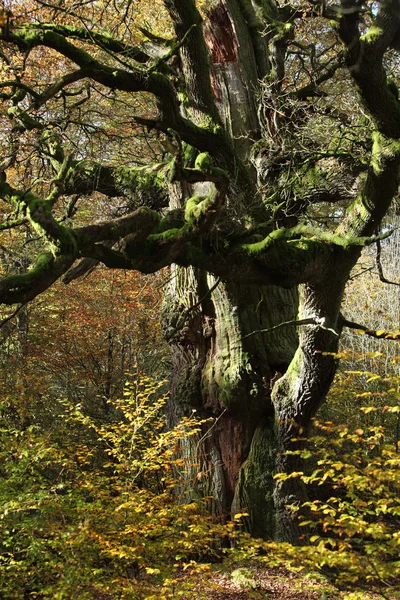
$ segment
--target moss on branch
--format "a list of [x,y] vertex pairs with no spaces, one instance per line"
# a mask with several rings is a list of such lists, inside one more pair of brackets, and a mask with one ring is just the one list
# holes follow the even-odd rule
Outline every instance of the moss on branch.
[[17,214],[21,214],[27,218],[35,231],[46,239],[50,246],[50,249],[54,257],[61,255],[75,255],[77,250],[75,237],[70,229],[59,224],[53,217],[52,212],[53,196],[48,199],[44,199],[40,198],[30,191],[21,191],[13,189],[7,182],[0,182],[0,196],[15,207]]
[[335,233],[341,237],[363,237],[371,239],[371,236],[387,211],[392,200],[398,191],[400,162],[400,140],[388,138],[376,130],[373,134],[373,145],[370,163],[366,179],[360,194],[348,209],[346,217],[337,229]]
[[157,227],[161,220],[160,216],[157,212],[146,207],[141,207],[128,215],[112,220],[74,229],[74,234],[77,238],[79,248],[82,250],[86,245],[90,245],[107,240],[117,241],[131,235],[131,241],[134,237],[135,241],[146,239]]
[[374,21],[368,31],[360,37],[357,26],[357,20],[354,15],[343,15],[340,22],[339,33],[347,48],[346,62],[351,75],[357,86],[362,100],[380,132],[389,138],[400,139],[400,107],[399,103],[388,86],[386,71],[383,64],[384,55],[398,35],[399,19],[391,3],[385,3],[380,6]]
[[26,303],[31,300],[44,291],[49,287],[71,267],[75,259],[75,255],[61,256],[55,258],[52,252],[45,252],[39,254],[35,262],[26,273],[7,276],[0,280],[0,302],[7,304],[14,304],[20,302]]
[[[360,237],[344,236],[336,233],[328,232],[306,225],[298,225],[290,229],[282,228],[273,231],[260,241],[253,242],[240,245],[240,248],[251,256],[259,256],[266,253],[276,245],[285,242],[291,243],[292,248],[297,247],[302,250],[307,249],[311,250],[312,247],[321,248],[321,244],[327,246],[344,248],[345,249],[353,247],[364,247],[373,243],[378,239],[390,236],[392,232],[387,232],[381,236],[375,237],[368,236]],[[281,250],[284,256],[284,246],[281,244]]]
[[38,29],[51,31],[65,37],[84,41],[97,46],[110,52],[121,54],[134,60],[140,63],[144,63],[149,60],[149,56],[141,48],[129,45],[106,33],[100,33],[84,28],[73,26],[47,23],[43,24],[31,24],[30,27]]

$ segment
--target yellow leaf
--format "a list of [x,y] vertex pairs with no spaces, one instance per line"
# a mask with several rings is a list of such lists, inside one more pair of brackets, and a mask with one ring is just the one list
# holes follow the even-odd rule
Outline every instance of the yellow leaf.
[[367,379],[367,383],[380,379],[381,379],[381,376],[376,374],[374,375],[373,375]]
[[234,520],[238,520],[242,518],[243,517],[247,517],[250,515],[246,512],[239,512],[241,513],[236,513],[234,516]]
[[146,573],[149,574],[158,574],[160,573],[160,569],[155,568],[145,567]]

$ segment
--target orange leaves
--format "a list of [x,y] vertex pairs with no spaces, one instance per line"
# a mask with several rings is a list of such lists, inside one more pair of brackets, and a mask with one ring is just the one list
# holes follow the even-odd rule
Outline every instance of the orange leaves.
[[4,27],[6,25],[8,18],[7,13],[3,10],[5,9],[0,8],[0,27]]
[[103,268],[97,270],[83,280],[74,282],[68,286],[60,284],[48,291],[46,296],[35,302],[30,310],[28,343],[25,348],[26,363],[25,370],[40,393],[52,394],[54,385],[61,385],[68,390],[70,398],[77,395],[81,398],[99,395],[106,399],[121,393],[126,372],[131,370],[133,363],[139,362],[142,369],[157,370],[165,352],[157,317],[161,301],[161,288],[162,276],[152,277],[142,277],[133,272],[113,272]]

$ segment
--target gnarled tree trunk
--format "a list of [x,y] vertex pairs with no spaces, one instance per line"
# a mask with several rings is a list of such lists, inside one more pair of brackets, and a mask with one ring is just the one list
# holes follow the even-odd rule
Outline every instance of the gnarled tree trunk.
[[211,417],[213,421],[206,424],[202,440],[189,438],[187,442],[192,447],[185,453],[191,456],[190,463],[199,465],[189,472],[190,486],[194,485],[200,494],[213,497],[213,509],[216,514],[226,515],[245,507],[249,513],[249,527],[255,535],[266,537],[274,534],[274,510],[272,496],[277,444],[274,410],[271,400],[271,390],[275,379],[285,372],[297,345],[296,335],[293,328],[277,333],[259,333],[264,329],[268,330],[280,322],[283,313],[289,321],[296,312],[296,293],[273,287],[261,289],[219,282],[204,272],[174,267],[166,298],[163,318],[164,330],[172,349],[172,395],[169,412],[171,422],[176,422],[180,416],[196,410],[201,417]]
[[[212,417],[212,423],[206,425],[201,438],[187,440],[186,454],[194,467],[187,471],[187,486],[195,493],[212,498],[212,508],[216,514],[227,516],[244,508],[248,513],[247,526],[253,535],[266,538],[278,536],[295,542],[299,534],[284,506],[294,498],[287,485],[275,484],[273,477],[277,471],[292,468],[284,454],[291,446],[290,438],[296,434],[296,427],[310,419],[329,387],[334,371],[333,367],[321,388],[312,390],[314,408],[305,415],[297,414],[296,408],[301,400],[302,378],[314,377],[307,369],[314,368],[307,356],[308,365],[292,361],[298,346],[298,336],[295,327],[273,328],[282,323],[295,320],[298,312],[298,292],[296,288],[260,287],[223,282],[198,269],[173,266],[163,309],[163,325],[166,338],[171,345],[173,372],[169,416],[171,425],[194,409],[203,417]],[[279,86],[282,48],[276,46],[271,36],[261,36],[262,28],[253,6],[233,0],[222,0],[214,6],[204,27],[204,34],[210,56],[213,91],[222,121],[238,156],[248,167],[244,187],[238,175],[237,194],[228,200],[239,214],[264,211],[255,191],[256,182],[262,179],[263,162],[256,160],[251,166],[251,149],[262,136],[270,144],[274,144],[274,114],[270,112],[267,134],[265,116],[260,109],[260,80],[274,69],[279,70],[270,79]],[[184,206],[187,196],[182,188],[174,197],[172,208]],[[290,387],[283,392],[283,377],[290,364],[293,375]],[[303,489],[295,491],[295,502],[305,498]],[[337,337],[328,347],[335,351]],[[223,243],[223,231],[219,241],[217,236],[214,244]],[[283,37],[276,42],[282,47]],[[269,60],[271,49],[275,56]],[[201,125],[201,114],[196,120]]]

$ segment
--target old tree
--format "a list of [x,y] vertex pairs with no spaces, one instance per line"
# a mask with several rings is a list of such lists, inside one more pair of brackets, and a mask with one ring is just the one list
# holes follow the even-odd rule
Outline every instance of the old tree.
[[[172,350],[172,401],[168,411],[171,423],[193,409],[215,420],[211,428],[185,451],[202,462],[196,469],[199,492],[214,498],[213,511],[225,514],[244,506],[249,511],[249,526],[254,534],[295,541],[298,533],[287,504],[303,500],[304,492],[295,479],[274,484],[273,473],[296,468],[295,458],[285,453],[300,428],[304,433],[331,385],[337,364],[335,356],[342,328],[352,325],[340,312],[345,285],[363,247],[389,233],[380,226],[398,190],[400,155],[400,111],[396,83],[396,47],[400,48],[400,4],[399,0],[325,2],[296,0],[286,3],[269,0],[167,0],[149,5],[138,0],[37,2],[16,2],[13,11],[1,11],[1,177],[3,277],[0,282],[0,300],[4,305],[26,304],[60,278],[70,282],[100,262],[110,268],[154,273],[166,267],[171,268],[162,319],[164,332]],[[29,261],[7,260],[7,247],[29,249]]]

